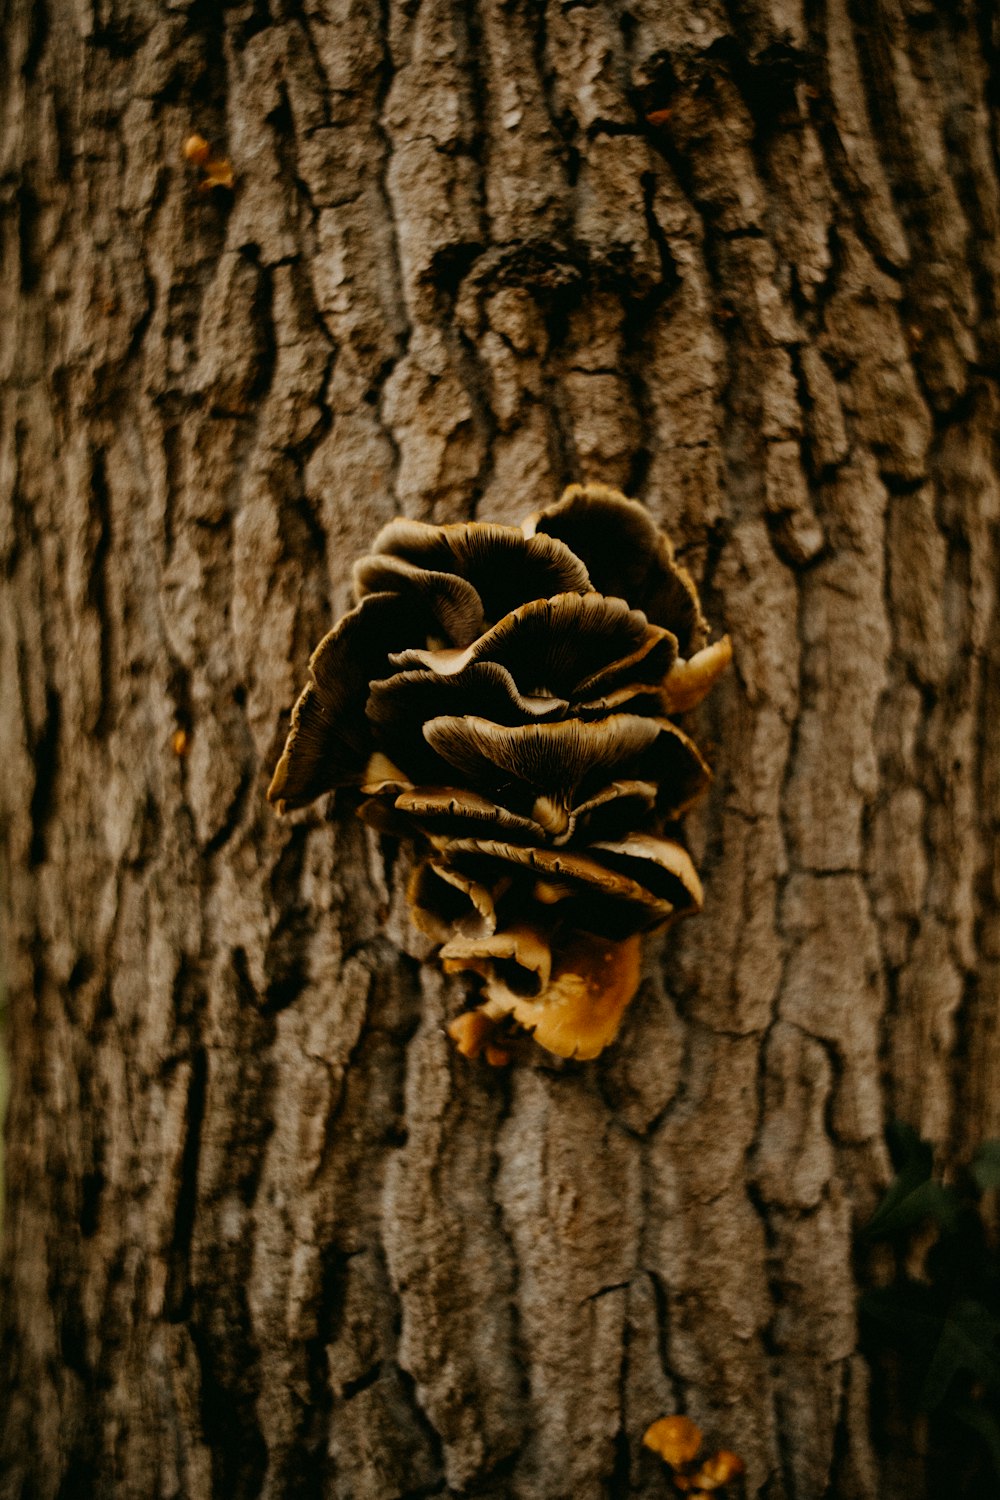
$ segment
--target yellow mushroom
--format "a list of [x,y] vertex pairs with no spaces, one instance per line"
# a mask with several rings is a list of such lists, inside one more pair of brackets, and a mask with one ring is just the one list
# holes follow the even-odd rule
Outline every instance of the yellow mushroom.
[[648,1428],[643,1437],[643,1443],[673,1467],[678,1468],[690,1463],[696,1458],[702,1444],[702,1432],[690,1418],[682,1415],[673,1415],[659,1419]]

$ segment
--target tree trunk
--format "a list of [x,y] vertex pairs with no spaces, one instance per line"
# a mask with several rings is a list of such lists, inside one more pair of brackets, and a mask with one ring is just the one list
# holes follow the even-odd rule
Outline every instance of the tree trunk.
[[[666,1494],[665,1472],[640,1437],[663,1413],[685,1411],[746,1460],[750,1497],[919,1497],[922,1462],[872,1414],[858,1335],[853,1236],[886,1184],[885,1122],[897,1116],[957,1156],[1000,1127],[998,480],[1000,237],[997,26],[986,0],[591,0],[243,0],[6,0],[2,18],[3,196],[0,536],[3,900],[10,1067],[4,1281],[5,1497],[482,1497],[565,1500]],[[687,830],[707,888],[704,914],[647,947],[645,981],[617,1044],[595,1063],[488,1069],[455,1055],[442,1028],[460,1002],[405,919],[407,855],[334,809],[275,818],[263,796],[312,647],[349,600],[350,561],[390,516],[514,521],[586,478],[637,494],[675,538],[716,629],[732,633],[736,667],[697,716],[717,781]],[[180,148],[197,131],[233,166],[234,188],[212,187]]]

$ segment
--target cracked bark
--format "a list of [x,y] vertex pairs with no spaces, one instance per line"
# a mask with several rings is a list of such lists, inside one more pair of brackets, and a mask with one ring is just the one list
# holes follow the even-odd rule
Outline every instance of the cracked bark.
[[[748,1460],[750,1494],[792,1500],[920,1496],[921,1468],[898,1421],[871,1434],[867,1370],[858,1353],[852,1236],[886,1181],[883,1124],[895,1114],[959,1156],[1000,1127],[998,481],[1000,218],[997,25],[987,4],[891,0],[593,1],[326,0],[313,4],[3,3],[0,516],[3,933],[12,1074],[2,1315],[5,1413],[3,1497],[319,1496],[356,1500],[453,1493],[538,1500],[664,1493],[641,1432],[665,1411],[685,1410]],[[588,477],[631,489],[674,534],[737,664],[699,720],[719,775],[690,832],[709,895],[703,916],[648,948],[645,983],[617,1046],[595,1064],[490,1073],[454,1057],[441,1030],[457,1001],[405,924],[405,857],[333,810],[274,820],[262,799],[310,647],[347,602],[350,560],[389,517],[516,519]],[[196,129],[234,162],[236,192],[201,194],[179,146]]]

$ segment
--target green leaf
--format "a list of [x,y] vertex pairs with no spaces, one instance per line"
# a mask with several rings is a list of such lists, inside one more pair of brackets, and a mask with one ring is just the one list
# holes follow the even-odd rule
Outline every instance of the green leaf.
[[927,1410],[932,1410],[944,1401],[955,1375],[964,1370],[1000,1391],[1000,1323],[981,1303],[968,1299],[955,1301],[942,1322],[940,1337],[926,1374],[920,1404]]
[[946,1230],[953,1231],[959,1223],[959,1201],[954,1191],[931,1179],[929,1164],[914,1160],[905,1165],[890,1185],[885,1196],[861,1234],[870,1239],[888,1238],[911,1228],[927,1218],[934,1218]]
[[983,1142],[975,1154],[971,1166],[972,1173],[981,1190],[1000,1188],[1000,1140],[993,1139]]
[[860,1233],[867,1239],[879,1239],[901,1234],[929,1217],[936,1219],[943,1228],[952,1232],[959,1223],[959,1199],[954,1191],[933,1180],[933,1149],[910,1127],[897,1121],[890,1123],[887,1134],[891,1154],[897,1173],[871,1219]]
[[907,1354],[924,1374],[920,1403],[925,1410],[932,1410],[943,1402],[956,1375],[965,1371],[1000,1392],[1000,1322],[983,1304],[972,1299],[957,1299],[942,1312],[934,1308],[930,1289],[918,1283],[907,1282],[897,1286],[869,1291],[861,1297],[862,1314],[886,1328],[889,1344]]
[[993,1412],[980,1405],[972,1403],[957,1403],[952,1410],[954,1417],[982,1437],[987,1447],[995,1474],[1000,1480],[1000,1421]]

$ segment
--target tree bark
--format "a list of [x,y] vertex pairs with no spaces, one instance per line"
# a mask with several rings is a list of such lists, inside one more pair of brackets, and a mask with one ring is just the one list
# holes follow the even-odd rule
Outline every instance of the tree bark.
[[[591,0],[244,0],[6,0],[3,12],[0,526],[3,926],[11,1078],[3,1308],[5,1497],[314,1497],[361,1500],[452,1494],[542,1500],[664,1495],[664,1472],[640,1436],[664,1412],[685,1411],[746,1460],[751,1497],[919,1497],[923,1470],[905,1429],[871,1421],[852,1243],[887,1180],[884,1125],[898,1116],[957,1157],[1000,1128],[1000,648],[997,629],[1000,232],[997,21],[986,0]],[[334,809],[276,819],[262,798],[311,649],[348,601],[350,562],[390,516],[517,521],[577,479],[637,494],[674,537],[716,629],[732,633],[736,667],[697,717],[717,781],[687,830],[707,887],[705,913],[647,948],[644,983],[617,1044],[595,1063],[487,1070],[455,1055],[442,1029],[460,1002],[404,916],[407,856]],[[205,190],[180,147],[196,131],[233,164],[235,186]]]

